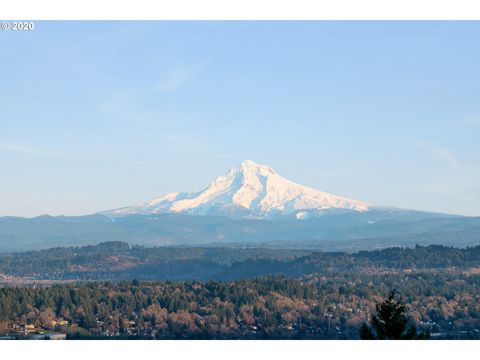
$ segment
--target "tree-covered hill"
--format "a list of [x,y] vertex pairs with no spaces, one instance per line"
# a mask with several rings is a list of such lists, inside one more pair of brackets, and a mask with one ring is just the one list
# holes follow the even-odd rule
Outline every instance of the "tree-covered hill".
[[86,280],[90,279],[101,280],[139,279],[154,280],[204,280],[213,279],[226,280],[247,278],[266,275],[284,275],[296,277],[311,274],[325,274],[333,271],[340,272],[361,271],[366,272],[390,270],[461,269],[480,268],[480,246],[462,249],[434,245],[425,247],[419,246],[412,248],[394,248],[372,251],[362,251],[354,254],[338,252],[321,252],[291,249],[209,247],[150,247],[132,246],[123,242],[109,242],[94,246],[59,248],[0,255],[0,272],[4,278],[10,276],[27,280]]

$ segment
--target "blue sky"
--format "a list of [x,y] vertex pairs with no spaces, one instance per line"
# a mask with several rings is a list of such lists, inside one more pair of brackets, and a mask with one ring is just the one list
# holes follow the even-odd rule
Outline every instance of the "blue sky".
[[44,213],[78,215],[139,203],[171,191],[196,191],[246,158],[272,166],[278,173],[301,184],[376,204],[480,216],[480,22],[37,22],[34,32],[0,31],[0,215],[36,216]]

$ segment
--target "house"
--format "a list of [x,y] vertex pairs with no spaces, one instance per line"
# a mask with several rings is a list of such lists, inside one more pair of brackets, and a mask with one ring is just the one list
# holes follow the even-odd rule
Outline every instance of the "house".
[[66,320],[62,320],[58,321],[52,320],[51,325],[53,327],[57,325],[62,326],[66,326],[68,325],[68,321]]

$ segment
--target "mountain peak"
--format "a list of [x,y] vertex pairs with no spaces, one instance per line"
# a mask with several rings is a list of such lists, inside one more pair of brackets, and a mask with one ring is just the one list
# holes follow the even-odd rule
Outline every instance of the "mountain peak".
[[265,173],[276,174],[276,173],[272,168],[267,165],[261,164],[259,164],[251,160],[245,159],[240,165],[240,169],[245,172]]
[[214,215],[227,216],[235,218],[256,218],[261,219],[285,216],[292,216],[300,219],[321,215],[326,211],[333,209],[349,211],[365,211],[369,210],[369,205],[363,202],[342,197],[324,192],[295,183],[279,175],[268,165],[258,164],[250,160],[244,160],[239,167],[233,168],[224,175],[218,177],[204,189],[198,192],[188,193],[169,193],[162,197],[137,206],[128,207],[105,212],[106,215],[115,216],[134,214],[180,213],[190,215]]
[[250,167],[254,166],[257,167],[260,165],[251,160],[247,159],[246,159],[244,160],[243,160],[241,164],[240,163],[241,167]]

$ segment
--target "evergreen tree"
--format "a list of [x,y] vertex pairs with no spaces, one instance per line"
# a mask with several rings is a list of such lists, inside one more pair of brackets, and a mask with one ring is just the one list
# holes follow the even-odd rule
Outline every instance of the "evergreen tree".
[[425,339],[429,336],[425,333],[417,334],[417,330],[415,325],[411,323],[406,310],[405,305],[398,296],[395,290],[392,290],[385,301],[376,305],[377,314],[372,316],[371,322],[370,326],[363,324],[360,330],[360,338],[364,340],[396,340],[419,339]]
[[374,340],[376,339],[375,335],[367,324],[363,323],[360,329],[360,338],[363,340]]

